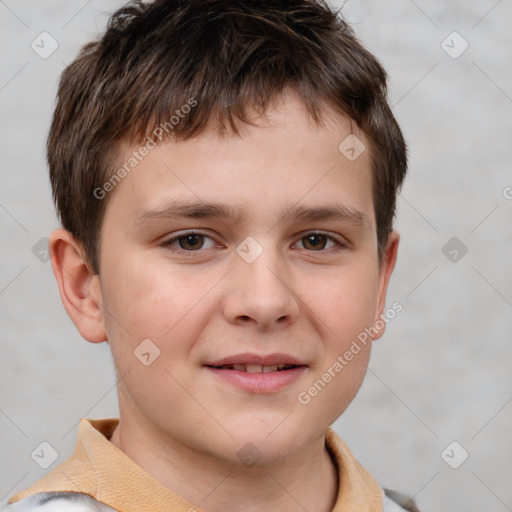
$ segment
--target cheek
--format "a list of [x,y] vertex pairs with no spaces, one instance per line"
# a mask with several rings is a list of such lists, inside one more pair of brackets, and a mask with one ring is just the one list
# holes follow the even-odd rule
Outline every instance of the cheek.
[[325,284],[314,299],[319,308],[314,311],[323,322],[324,352],[316,367],[309,383],[309,388],[303,390],[300,402],[320,416],[325,417],[327,422],[333,422],[345,410],[356,394],[364,378],[369,360],[371,348],[371,338],[365,330],[372,325],[375,310],[377,293],[377,275],[372,264],[361,261],[360,265],[353,265],[344,269],[339,269]]
[[372,323],[377,302],[377,275],[370,265],[361,264],[359,267],[353,266],[338,270],[335,274],[325,279],[323,287],[317,287],[314,295],[310,294],[308,300],[319,317],[331,331],[331,337],[340,342],[346,342],[348,338],[354,337]]
[[136,259],[126,260],[107,270],[109,276],[108,289],[108,306],[128,331],[147,337],[160,337],[177,325],[199,301],[205,290],[206,282],[195,282],[193,287],[185,272],[181,272],[157,262],[151,264],[140,257]]
[[105,284],[106,291],[104,304],[109,342],[120,382],[120,394],[144,409],[148,418],[156,413],[169,422],[172,418],[172,411],[168,411],[165,406],[171,401],[185,408],[187,396],[178,382],[183,380],[179,369],[186,369],[183,361],[189,361],[189,354],[202,328],[201,324],[208,301],[201,299],[208,285],[190,287],[190,281],[184,273],[171,272],[169,268],[157,263],[151,265],[144,261],[126,260],[104,270],[109,279]]
[[207,310],[211,302],[206,293],[219,279],[206,272],[200,275],[191,276],[191,270],[185,269],[179,271],[161,262],[150,264],[142,258],[121,261],[105,269],[105,275],[110,276],[105,284],[104,305],[107,334],[119,368],[127,369],[138,362],[134,359],[133,353],[143,340],[150,339],[161,352],[160,362],[166,361],[168,366],[186,356],[202,330],[208,318]]

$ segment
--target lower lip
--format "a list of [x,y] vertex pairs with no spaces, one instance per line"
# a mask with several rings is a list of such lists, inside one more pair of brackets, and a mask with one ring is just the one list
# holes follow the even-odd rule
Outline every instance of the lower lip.
[[251,373],[234,370],[227,370],[209,367],[205,367],[220,378],[243,390],[253,393],[271,393],[276,392],[288,386],[299,379],[306,369],[306,366],[300,366],[291,369],[267,373]]

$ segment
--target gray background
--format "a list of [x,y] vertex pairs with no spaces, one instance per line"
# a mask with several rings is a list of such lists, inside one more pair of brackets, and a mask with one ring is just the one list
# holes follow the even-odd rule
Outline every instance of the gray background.
[[[396,300],[403,304],[404,310],[388,325],[386,336],[375,344],[367,379],[354,402],[334,426],[362,463],[383,485],[414,495],[422,511],[512,511],[512,371],[511,187],[512,105],[512,0],[373,0],[349,0],[344,11],[364,43],[383,62],[390,75],[390,100],[410,146],[410,174],[400,196],[397,227],[403,236],[397,266],[389,293],[389,306]],[[94,345],[84,342],[62,308],[51,267],[34,256],[32,248],[57,226],[43,152],[59,75],[81,46],[104,28],[109,13],[123,3],[119,1],[0,0],[0,114],[0,228],[2,247],[0,254],[0,458],[0,504],[15,491],[26,487],[45,473],[30,456],[42,440],[50,443],[60,455],[52,467],[72,453],[80,417],[117,416],[114,368],[106,344]],[[49,58],[43,60],[30,46],[42,31],[48,31],[60,46]],[[458,237],[458,261],[451,261],[441,250],[452,237]],[[454,466],[466,450],[470,457],[457,469],[452,469],[440,454],[453,441],[460,443],[445,458]],[[456,59],[465,42],[453,33],[457,31],[470,47]],[[469,250],[461,259],[461,243]]]

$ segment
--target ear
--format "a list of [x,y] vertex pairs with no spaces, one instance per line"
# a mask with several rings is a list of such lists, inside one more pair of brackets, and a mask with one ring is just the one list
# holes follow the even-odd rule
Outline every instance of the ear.
[[378,294],[374,322],[374,328],[375,334],[372,334],[373,341],[379,338],[384,334],[386,323],[381,317],[383,315],[386,302],[387,288],[396,263],[400,236],[398,232],[393,230],[389,235],[385,249],[380,264],[378,278]]
[[76,242],[71,233],[63,229],[57,229],[50,236],[49,247],[52,267],[59,289],[60,296],[65,309],[82,336],[88,341],[94,343],[102,342],[107,340],[104,322],[99,275],[93,273],[83,256],[83,252],[80,244]]

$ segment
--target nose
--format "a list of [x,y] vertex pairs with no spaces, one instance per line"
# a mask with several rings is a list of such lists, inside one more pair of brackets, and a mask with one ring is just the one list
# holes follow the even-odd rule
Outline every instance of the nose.
[[253,324],[261,330],[276,329],[282,328],[294,323],[299,317],[299,299],[293,289],[293,283],[286,268],[286,262],[280,260],[276,254],[268,248],[254,261],[248,262],[238,255],[235,255],[235,266],[229,274],[229,284],[224,295],[223,306],[224,315],[231,324],[246,325]]

